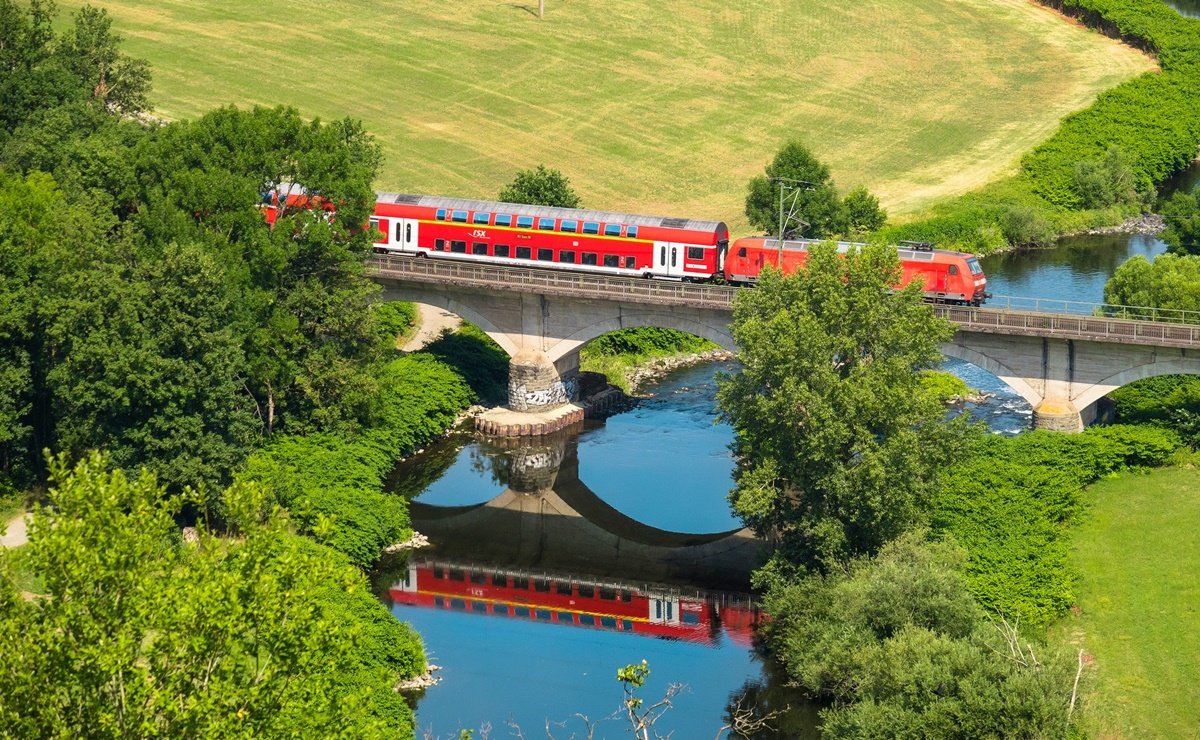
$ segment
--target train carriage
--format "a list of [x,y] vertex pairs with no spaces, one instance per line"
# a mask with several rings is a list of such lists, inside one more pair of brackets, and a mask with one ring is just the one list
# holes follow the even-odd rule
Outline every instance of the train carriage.
[[[899,288],[919,280],[927,299],[945,303],[980,305],[986,298],[986,278],[976,256],[965,253],[935,249],[927,243],[902,242],[897,251],[902,271]],[[821,241],[810,239],[785,240],[780,251],[778,239],[755,237],[739,239],[734,243],[724,264],[724,273],[727,280],[735,284],[753,284],[764,267],[769,266],[779,269],[781,251],[783,271],[790,274],[806,264],[810,248]],[[864,245],[850,242],[836,242],[840,254]]]
[[378,233],[375,242],[377,251],[500,264],[509,264],[597,273],[696,281],[709,280],[718,275],[730,237],[725,223],[688,219],[526,205],[409,194],[379,193],[371,225]]

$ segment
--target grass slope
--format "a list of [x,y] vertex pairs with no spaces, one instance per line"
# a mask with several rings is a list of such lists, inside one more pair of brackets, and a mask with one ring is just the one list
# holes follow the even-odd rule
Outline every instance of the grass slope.
[[[799,136],[830,164],[842,189],[865,183],[896,213],[914,212],[933,200],[968,190],[1014,168],[1018,157],[1052,132],[1063,114],[1088,106],[1098,92],[1151,67],[1149,59],[1024,0],[868,0],[862,3],[768,0],[739,5],[720,0],[609,0],[605,3],[547,0],[546,18],[535,18],[536,3],[334,0],[312,6],[220,0],[96,0],[112,14],[130,52],[153,62],[158,113],[170,118],[193,117],[219,104],[289,104],[311,115],[360,117],[381,141],[387,159],[379,185],[382,189],[492,198],[517,169],[543,162],[566,172],[588,206],[729,220],[735,230],[744,229],[744,187],[788,137]],[[82,0],[63,0],[63,10],[74,10]]]
[[1058,627],[1064,639],[1084,648],[1094,659],[1094,669],[1085,684],[1085,707],[1093,733],[1101,738],[1200,737],[1200,629],[1200,581],[1196,580],[1200,567],[1200,470],[1193,468],[1167,468],[1144,474],[1127,474],[1095,484],[1088,491],[1094,503],[1085,521],[1075,530],[1073,562],[1081,575],[1078,592],[1080,612]]

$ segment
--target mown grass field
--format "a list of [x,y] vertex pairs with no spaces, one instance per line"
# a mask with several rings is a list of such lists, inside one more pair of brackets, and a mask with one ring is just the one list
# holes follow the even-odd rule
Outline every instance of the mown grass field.
[[1084,522],[1073,532],[1073,564],[1080,573],[1079,612],[1056,627],[1060,637],[1076,648],[1082,647],[1093,661],[1082,687],[1088,727],[1095,736],[1105,738],[1200,738],[1200,577],[1200,469],[1176,467],[1102,481],[1088,489],[1094,502]]
[[[546,0],[546,18],[536,18],[536,0],[436,2],[432,0],[329,0],[318,5],[211,0],[96,0],[113,15],[129,52],[152,61],[158,114],[168,118],[194,117],[220,104],[293,104],[306,115],[361,118],[380,140],[386,159],[380,189],[492,198],[517,169],[544,163],[567,173],[589,207],[724,219],[744,231],[744,187],[788,137],[801,137],[830,166],[842,190],[864,183],[896,214],[912,213],[940,197],[964,192],[1013,169],[1020,155],[1052,132],[1062,115],[1087,106],[1099,91],[1152,67],[1149,59],[1025,0],[870,0],[866,2],[681,0]],[[82,0],[63,0],[62,11],[73,11]]]

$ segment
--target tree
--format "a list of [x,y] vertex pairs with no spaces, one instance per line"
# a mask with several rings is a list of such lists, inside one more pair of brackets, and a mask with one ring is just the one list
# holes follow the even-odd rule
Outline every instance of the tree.
[[951,456],[954,436],[962,429],[944,420],[945,410],[934,394],[922,390],[921,372],[940,363],[939,343],[948,340],[954,330],[922,302],[918,284],[896,291],[900,268],[894,248],[872,244],[840,256],[830,243],[812,248],[806,269],[785,277],[774,271],[765,272],[758,287],[735,297],[732,333],[741,350],[742,372],[721,379],[718,395],[720,413],[735,429],[734,449],[739,462],[731,503],[745,522],[759,533],[781,541],[775,557],[808,567],[829,569],[851,556],[871,553],[909,528],[922,523],[933,484]]
[[571,187],[569,181],[559,170],[547,168],[540,163],[536,168],[518,171],[512,182],[499,192],[498,200],[511,203],[571,208],[579,208],[581,203],[580,198]]
[[843,218],[845,223],[848,235],[858,237],[867,235],[883,227],[887,220],[887,211],[881,208],[879,200],[864,187],[861,186],[850,191],[842,201],[844,212]]
[[1177,192],[1163,205],[1161,212],[1167,227],[1162,237],[1169,245],[1172,252],[1178,254],[1200,254],[1200,189],[1187,192]]
[[1152,183],[1146,182],[1138,182],[1128,155],[1119,146],[1112,146],[1107,151],[1103,159],[1082,161],[1076,165],[1074,175],[1074,184],[1084,208],[1102,208],[1140,202],[1143,192],[1153,193]]
[[801,143],[793,140],[785,144],[766,168],[765,175],[751,179],[745,209],[751,225],[771,234],[778,233],[781,184],[795,190],[785,189],[785,211],[794,197],[796,216],[809,224],[799,230],[796,223],[784,224],[785,231],[801,236],[819,238],[840,233],[844,230],[842,208],[827,165],[821,162]]
[[147,108],[150,85],[149,65],[143,60],[131,58],[119,50],[123,38],[111,31],[112,22],[105,10],[86,5],[75,14],[73,27],[62,35],[56,54],[65,68],[73,74],[90,99],[103,107],[125,115],[141,112]]
[[[61,457],[53,462],[49,507],[35,511],[21,561],[45,592],[31,597],[23,596],[15,578],[12,555],[0,553],[0,724],[12,737],[246,736],[381,737],[403,732],[411,717],[403,707],[384,715],[372,707],[377,701],[394,709],[397,668],[411,669],[412,657],[384,648],[380,640],[394,640],[375,627],[363,633],[346,613],[372,601],[362,576],[331,552],[288,532],[283,515],[264,506],[262,493],[251,487],[232,488],[227,496],[238,539],[223,540],[201,529],[195,544],[183,543],[172,518],[183,500],[167,496],[148,472],[133,478],[110,470],[104,457],[92,453],[70,469]],[[369,657],[359,649],[364,639],[373,649]]]
[[[1200,311],[1200,256],[1168,253],[1156,256],[1152,262],[1139,254],[1119,266],[1105,286],[1105,302],[1113,305],[1167,309],[1162,315],[1170,320],[1173,311]],[[1144,318],[1153,318],[1154,312],[1146,311]]]

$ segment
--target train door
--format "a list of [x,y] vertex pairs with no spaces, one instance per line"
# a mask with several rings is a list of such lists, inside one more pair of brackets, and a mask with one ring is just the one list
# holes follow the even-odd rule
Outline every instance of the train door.
[[405,253],[415,253],[417,250],[417,241],[418,221],[410,219],[398,219],[393,221],[394,229],[392,236],[392,242],[393,248]]
[[677,596],[659,595],[651,595],[649,599],[649,622],[657,624],[679,624],[680,620],[679,600]]
[[392,586],[392,590],[397,590],[405,592],[418,592],[417,568],[414,564],[410,564],[408,568],[394,585]]
[[678,243],[662,242],[654,242],[655,254],[655,275],[682,278],[684,274],[684,246]]

